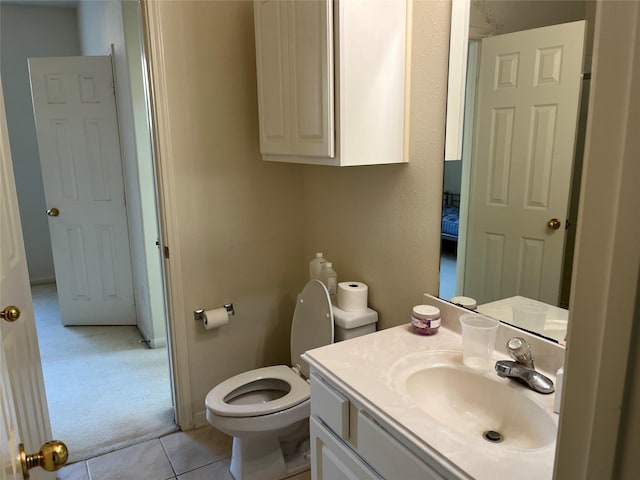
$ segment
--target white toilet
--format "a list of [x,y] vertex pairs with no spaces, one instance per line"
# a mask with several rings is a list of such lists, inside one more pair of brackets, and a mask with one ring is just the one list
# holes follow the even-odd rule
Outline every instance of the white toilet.
[[280,365],[256,369],[239,374],[224,381],[212,389],[205,398],[207,421],[217,429],[234,437],[230,470],[235,480],[279,479],[294,475],[309,468],[309,433],[308,420],[310,413],[309,367],[300,357],[305,351],[332,343],[334,339],[334,312],[336,325],[335,339],[345,339],[375,331],[377,313],[370,309],[360,314],[344,312],[332,306],[325,286],[319,280],[311,280],[298,296],[291,329],[291,350],[292,366]]

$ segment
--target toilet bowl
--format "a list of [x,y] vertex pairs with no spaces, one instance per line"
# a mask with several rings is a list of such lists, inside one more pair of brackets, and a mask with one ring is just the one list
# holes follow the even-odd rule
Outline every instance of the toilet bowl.
[[[300,357],[305,351],[332,343],[334,339],[334,319],[333,310],[326,287],[317,280],[311,280],[298,296],[291,329],[291,366],[281,365],[260,368],[239,374],[220,383],[208,393],[205,400],[207,421],[218,430],[234,437],[233,442],[230,472],[236,480],[279,479],[294,475],[309,468],[309,433],[308,422],[310,411],[309,367]],[[375,331],[376,314],[368,331]]]

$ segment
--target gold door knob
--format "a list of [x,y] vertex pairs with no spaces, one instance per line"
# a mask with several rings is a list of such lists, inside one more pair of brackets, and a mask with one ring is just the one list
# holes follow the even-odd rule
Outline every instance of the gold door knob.
[[58,211],[60,210],[55,207],[46,210],[47,215],[52,217],[56,217],[58,216],[60,212]]
[[553,218],[549,220],[546,225],[549,230],[556,230],[560,228],[561,224],[561,223],[557,218]]
[[23,444],[19,445],[23,476],[25,480],[29,479],[29,469],[36,467],[40,467],[47,471],[53,472],[59,469],[67,462],[68,456],[68,450],[65,444],[60,441],[55,440],[47,442],[43,445],[38,453],[29,455],[25,453]]
[[13,322],[17,320],[19,318],[20,314],[20,310],[16,307],[12,305],[6,307],[1,311],[0,312],[0,317],[4,319],[9,322]]

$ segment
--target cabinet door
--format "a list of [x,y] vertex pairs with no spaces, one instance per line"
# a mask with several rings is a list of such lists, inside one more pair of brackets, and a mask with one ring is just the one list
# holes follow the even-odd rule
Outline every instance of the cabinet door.
[[312,416],[310,422],[311,455],[312,455],[311,470],[312,480],[380,480],[380,478],[345,445],[340,442]]
[[333,56],[333,3],[329,0],[314,0],[299,2],[284,2],[276,0],[255,0],[254,5],[258,85],[261,153],[265,154],[322,157],[335,157]]
[[359,411],[357,420],[358,442],[358,452],[365,461],[383,477],[387,479],[405,478],[410,479],[433,480],[444,480],[441,476],[430,466],[411,452],[366,413]]
[[338,150],[342,165],[357,165],[399,163],[407,161],[407,151],[408,129],[405,83],[408,73],[407,50],[406,45],[408,14],[407,0],[376,0],[372,1],[341,1],[336,3],[337,33],[336,56],[339,60],[336,65],[339,129]]

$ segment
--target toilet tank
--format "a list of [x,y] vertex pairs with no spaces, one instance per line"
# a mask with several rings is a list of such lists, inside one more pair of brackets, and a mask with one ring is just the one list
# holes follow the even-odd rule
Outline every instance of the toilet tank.
[[366,311],[358,312],[349,312],[341,309],[334,305],[332,308],[334,320],[334,342],[345,340],[361,336],[366,334],[375,332],[378,318],[377,312],[372,309],[367,307]]

